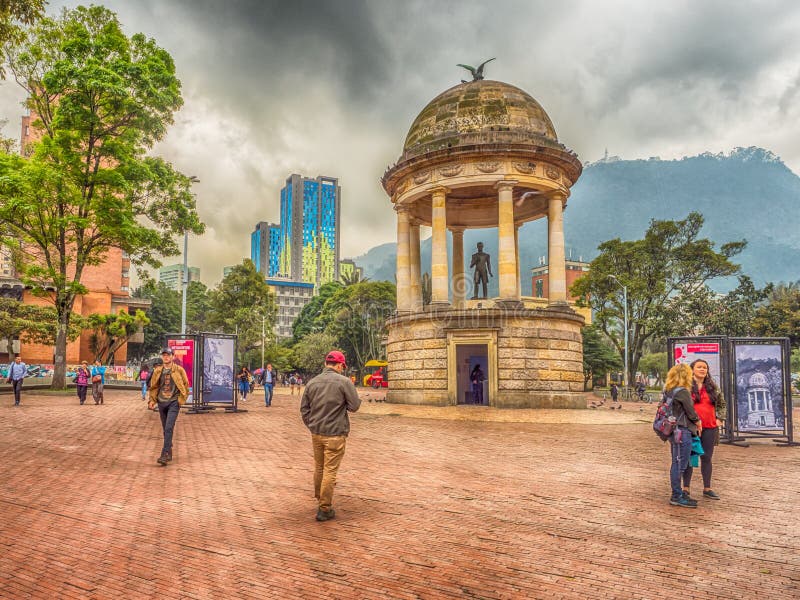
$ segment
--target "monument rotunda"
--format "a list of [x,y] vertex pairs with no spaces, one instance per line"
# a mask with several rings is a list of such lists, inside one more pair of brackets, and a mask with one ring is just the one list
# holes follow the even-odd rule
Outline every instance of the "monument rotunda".
[[[581,329],[585,320],[568,305],[564,242],[563,213],[571,187],[580,175],[583,167],[575,154],[558,141],[551,119],[535,99],[511,84],[482,79],[482,69],[479,77],[446,90],[424,108],[410,127],[400,159],[383,174],[382,183],[397,213],[397,313],[388,323],[387,357],[391,382],[387,399],[392,402],[435,405],[450,405],[474,402],[499,407],[584,408]],[[548,220],[549,297],[545,300],[521,297],[518,233],[523,223],[544,217]],[[477,279],[465,273],[463,238],[466,228],[497,228],[499,254],[495,273],[499,278],[499,297],[467,299],[467,289],[478,293]],[[420,257],[420,229],[424,225],[432,228],[432,248],[430,304],[423,304]],[[485,375],[484,394],[477,395],[470,377],[477,364]],[[452,274],[448,265],[447,230],[452,233]]]

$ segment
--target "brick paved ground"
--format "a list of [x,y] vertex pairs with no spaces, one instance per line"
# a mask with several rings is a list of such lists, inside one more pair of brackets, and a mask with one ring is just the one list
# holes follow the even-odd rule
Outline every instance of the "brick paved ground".
[[[247,414],[180,415],[173,464],[165,469],[155,464],[160,442],[159,416],[146,410],[135,392],[109,392],[105,406],[80,405],[71,397],[23,395],[23,406],[14,409],[10,395],[0,396],[0,598],[382,598],[800,598],[800,448],[780,448],[764,443],[748,448],[722,447],[718,450],[716,485],[722,501],[701,501],[697,511],[668,506],[668,451],[649,430],[648,415],[627,404],[623,411],[499,411],[464,406],[440,419],[445,410],[367,403],[355,418],[335,497],[337,520],[317,524],[312,493],[310,439],[298,417],[298,398],[277,394],[273,408],[262,407],[260,394],[250,400]],[[474,419],[510,417],[540,422],[482,422]]]

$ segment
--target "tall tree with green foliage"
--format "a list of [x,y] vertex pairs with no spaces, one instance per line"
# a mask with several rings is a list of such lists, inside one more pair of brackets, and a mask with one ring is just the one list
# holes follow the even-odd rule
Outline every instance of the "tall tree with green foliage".
[[207,324],[212,310],[210,292],[205,284],[199,281],[190,281],[187,288],[186,325],[188,333],[198,333],[206,331],[208,328]]
[[345,286],[339,282],[330,282],[320,286],[318,292],[302,309],[292,325],[294,341],[297,342],[310,333],[323,331],[327,325],[320,320],[320,316],[327,300],[341,290]]
[[789,337],[792,348],[800,348],[800,282],[786,284],[782,282],[770,290],[767,301],[757,309],[753,322],[754,334],[772,337]]
[[28,95],[27,106],[32,112],[34,137],[39,140],[24,150],[25,157],[0,153],[0,242],[17,246],[23,259],[21,279],[37,293],[53,300],[58,317],[53,388],[64,388],[67,334],[75,298],[87,291],[81,280],[86,266],[102,264],[110,247],[126,252],[134,264],[160,265],[159,257],[179,254],[176,237],[188,230],[200,235],[205,230],[196,213],[190,178],[175,170],[168,162],[147,153],[164,135],[183,102],[173,60],[168,53],[142,34],[126,36],[115,14],[99,5],[63,11],[59,19],[44,18],[3,48],[9,70]]
[[277,313],[277,307],[274,294],[251,260],[245,259],[242,264],[236,265],[215,290],[209,293],[210,305],[208,323],[212,330],[238,335],[237,349],[241,355],[256,348],[261,348],[262,340],[265,345],[272,339]]
[[336,339],[333,335],[323,332],[317,332],[309,334],[294,346],[294,366],[301,370],[302,372],[313,376],[321,372],[324,367],[324,359],[328,352],[336,347]]
[[319,318],[320,322],[325,324],[325,332],[334,336],[337,345],[347,356],[349,366],[359,369],[369,360],[383,358],[384,352],[382,341],[387,334],[386,320],[396,311],[396,286],[389,282],[364,282],[343,288],[327,300]]
[[95,355],[95,359],[103,363],[110,363],[116,352],[124,344],[150,322],[144,311],[138,310],[132,315],[124,311],[113,314],[92,314],[87,318],[88,326],[94,330],[90,340],[90,348]]
[[682,298],[691,295],[704,287],[708,281],[718,277],[734,275],[740,270],[730,259],[744,249],[746,241],[723,243],[717,252],[712,241],[699,237],[704,217],[694,211],[681,221],[652,221],[643,239],[628,241],[613,239],[602,243],[598,248],[600,253],[591,263],[589,272],[574,283],[571,290],[579,305],[592,307],[594,314],[594,322],[611,340],[620,355],[624,356],[623,307],[623,291],[620,285],[627,285],[629,329],[629,374],[636,373],[645,342],[654,335],[671,335],[679,324],[682,313]]
[[616,371],[622,368],[622,360],[597,326],[591,325],[582,328],[583,350],[584,387],[587,388],[589,383],[595,378],[603,376],[612,371]]
[[[17,41],[24,35],[22,26],[31,26],[44,15],[45,0],[0,0],[0,46]],[[0,78],[5,78],[6,73],[4,65],[0,65]]]
[[141,347],[140,358],[142,359],[157,355],[163,347],[165,336],[170,333],[180,332],[181,314],[181,296],[179,292],[171,289],[162,282],[156,282],[151,278],[140,273],[140,277],[143,281],[141,286],[135,290],[135,296],[151,300],[151,305],[146,311],[149,322],[144,328],[144,341]]
[[[44,344],[53,344],[55,340],[55,333],[57,329],[57,316],[53,307],[30,304],[8,298],[0,298],[0,339],[7,339],[7,352],[10,359],[13,355],[13,339],[22,338],[26,341]],[[79,337],[84,323],[81,316],[73,313],[67,337],[70,342]]]

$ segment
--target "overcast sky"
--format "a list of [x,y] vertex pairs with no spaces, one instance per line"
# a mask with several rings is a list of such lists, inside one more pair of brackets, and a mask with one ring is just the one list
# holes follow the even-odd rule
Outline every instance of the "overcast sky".
[[[420,110],[434,97],[468,75],[456,63],[476,64],[496,56],[486,69],[486,77],[511,83],[531,93],[550,115],[560,139],[586,162],[601,158],[605,149],[624,158],[671,158],[754,145],[774,151],[796,172],[800,172],[800,4],[796,0],[752,2],[672,0],[657,5],[638,1],[460,0],[335,0],[315,2],[304,0],[109,0],[102,3],[116,12],[128,33],[144,32],[173,55],[183,87],[184,106],[165,140],[155,150],[187,174],[198,176],[198,209],[208,229],[204,237],[190,239],[189,264],[200,267],[203,281],[215,286],[224,267],[249,256],[249,236],[258,220],[279,221],[279,190],[289,174],[338,176],[342,190],[342,257],[354,257],[381,243],[395,240],[395,223],[389,200],[378,183],[385,169],[399,157],[407,130]],[[5,134],[16,135],[21,97],[13,81],[0,84],[0,106],[9,122]],[[49,12],[78,3],[51,0]]]

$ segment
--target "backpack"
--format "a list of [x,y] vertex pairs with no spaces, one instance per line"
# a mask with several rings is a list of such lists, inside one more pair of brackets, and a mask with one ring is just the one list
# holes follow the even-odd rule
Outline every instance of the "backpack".
[[677,424],[677,420],[673,413],[673,403],[674,397],[678,390],[686,388],[681,387],[677,387],[672,389],[669,395],[666,391],[662,394],[662,398],[658,405],[653,423],[653,429],[662,441],[667,441],[671,436],[675,429]]

